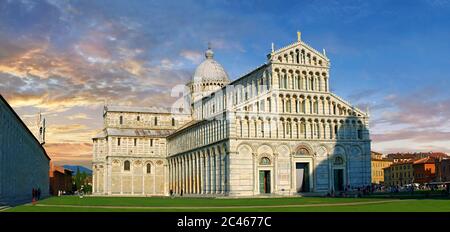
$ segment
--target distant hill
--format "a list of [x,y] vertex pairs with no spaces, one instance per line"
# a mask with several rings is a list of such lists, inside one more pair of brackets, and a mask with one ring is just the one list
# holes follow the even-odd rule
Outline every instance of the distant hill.
[[87,168],[82,166],[72,165],[64,165],[63,167],[66,169],[68,169],[72,171],[73,171],[73,175],[76,175],[77,169],[78,167],[81,174],[83,171],[87,173],[88,175],[92,175],[92,170],[91,170]]

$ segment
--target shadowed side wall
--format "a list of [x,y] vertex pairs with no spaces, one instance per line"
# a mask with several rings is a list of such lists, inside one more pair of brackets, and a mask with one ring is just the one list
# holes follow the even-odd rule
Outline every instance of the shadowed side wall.
[[10,205],[14,205],[31,201],[32,197],[32,188],[41,189],[41,198],[46,198],[49,194],[49,163],[50,159],[45,152],[38,141],[9,105],[4,98],[0,96],[0,203]]

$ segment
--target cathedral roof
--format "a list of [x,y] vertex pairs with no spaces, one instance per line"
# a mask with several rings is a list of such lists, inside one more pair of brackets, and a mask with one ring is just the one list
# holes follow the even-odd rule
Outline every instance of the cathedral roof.
[[145,107],[125,106],[105,106],[105,111],[108,112],[127,112],[146,113],[171,113],[171,109],[167,107]]
[[106,131],[105,135],[108,136],[121,136],[128,137],[126,136],[135,137],[164,137],[170,135],[175,130],[167,130],[137,129],[125,129],[107,128]]
[[196,68],[193,78],[193,83],[204,82],[206,83],[211,82],[215,82],[228,83],[229,81],[228,75],[222,66],[222,65],[217,62],[213,57],[214,57],[214,53],[210,47],[209,46],[206,52],[205,51],[205,55],[206,59]]

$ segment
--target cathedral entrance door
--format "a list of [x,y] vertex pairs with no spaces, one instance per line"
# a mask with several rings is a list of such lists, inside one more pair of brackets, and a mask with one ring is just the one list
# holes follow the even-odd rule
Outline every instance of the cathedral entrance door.
[[334,190],[337,191],[343,191],[344,189],[344,182],[343,169],[334,169]]
[[270,188],[271,190],[270,183],[270,171],[265,170],[261,170],[260,172],[259,170],[259,181],[260,193],[266,193],[264,194],[270,193]]
[[296,163],[296,188],[298,193],[303,192],[309,192],[309,164],[307,163]]

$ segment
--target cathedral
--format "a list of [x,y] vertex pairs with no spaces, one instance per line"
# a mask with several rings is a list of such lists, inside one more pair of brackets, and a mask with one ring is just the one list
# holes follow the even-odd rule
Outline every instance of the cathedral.
[[297,41],[276,50],[273,45],[265,63],[233,81],[229,79],[227,72],[214,58],[214,53],[210,46],[205,53],[205,59],[196,69],[190,82],[186,84],[189,90],[184,97],[184,107],[137,107],[105,105],[103,114],[104,126],[102,132],[93,138],[93,193],[97,195],[121,195],[164,196],[170,193],[197,196],[216,196],[295,195],[309,193],[325,194],[371,185],[370,140],[368,127],[369,115],[330,92],[329,78],[330,61],[324,52],[319,52],[304,42],[298,33]]

